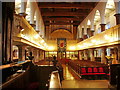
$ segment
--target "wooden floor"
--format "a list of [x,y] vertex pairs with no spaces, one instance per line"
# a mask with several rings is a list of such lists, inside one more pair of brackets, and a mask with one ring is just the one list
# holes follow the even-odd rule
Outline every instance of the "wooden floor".
[[108,87],[108,81],[106,80],[87,80],[81,79],[75,74],[71,68],[65,65],[61,65],[63,66],[64,74],[64,80],[62,82],[62,88],[100,88],[98,89],[103,90],[106,89],[104,90],[109,90]]

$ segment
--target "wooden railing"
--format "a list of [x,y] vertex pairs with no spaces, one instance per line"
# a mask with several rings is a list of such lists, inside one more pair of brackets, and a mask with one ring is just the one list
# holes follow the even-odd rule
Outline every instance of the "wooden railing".
[[35,65],[31,62],[30,61],[29,65],[22,63],[24,64],[22,68],[25,70],[18,70],[23,72],[20,72],[16,71],[15,73],[11,73],[11,70],[9,69],[5,72],[3,72],[4,75],[8,75],[4,78],[8,79],[4,82],[3,82],[1,86],[0,85],[0,89],[2,87],[3,90],[6,89],[17,89],[28,90],[32,90],[30,89],[35,90],[45,90],[49,88],[49,84],[50,78],[52,72],[58,70],[59,74],[56,74],[59,81],[58,82],[59,84],[60,80],[61,75],[60,77],[58,76],[62,74],[60,73],[62,73],[60,68],[57,68],[53,66],[41,66]]

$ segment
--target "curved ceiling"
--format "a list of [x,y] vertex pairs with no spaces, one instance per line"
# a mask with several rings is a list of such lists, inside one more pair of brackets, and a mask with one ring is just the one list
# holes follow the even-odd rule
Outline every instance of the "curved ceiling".
[[61,29],[57,30],[53,32],[50,34],[51,38],[51,39],[64,38],[69,39],[73,39],[73,37],[72,33],[69,32],[69,31]]

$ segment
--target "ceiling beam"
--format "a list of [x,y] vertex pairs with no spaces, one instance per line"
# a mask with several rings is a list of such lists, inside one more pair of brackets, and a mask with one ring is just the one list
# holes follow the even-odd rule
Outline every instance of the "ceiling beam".
[[94,8],[94,4],[92,3],[87,3],[81,4],[83,3],[79,4],[81,3],[46,3],[42,2],[44,3],[39,3],[39,8],[72,8],[85,9],[89,9]]
[[42,16],[84,16],[89,14],[87,13],[83,12],[85,13],[81,12],[42,12],[42,14],[41,12]]
[[45,23],[45,25],[79,25],[81,23],[76,23],[64,22],[56,22],[54,23]]
[[46,21],[51,21],[49,20],[54,21],[72,21],[70,20],[75,21],[81,21],[83,19],[77,18],[67,18],[63,17],[59,18],[61,17],[55,18],[43,17],[43,20]]

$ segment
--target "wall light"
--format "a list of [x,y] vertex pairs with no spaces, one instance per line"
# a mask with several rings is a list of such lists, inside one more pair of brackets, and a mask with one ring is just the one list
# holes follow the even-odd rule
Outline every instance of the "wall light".
[[69,49],[71,50],[75,50],[76,49],[75,46],[70,46]]
[[34,37],[37,39],[39,36],[37,33]]
[[96,43],[96,40],[91,40],[92,43]]
[[54,47],[53,46],[49,46],[48,49],[49,50],[54,50]]
[[25,30],[23,29],[22,29],[21,32]]
[[44,43],[44,40],[41,40],[40,43]]
[[109,40],[111,38],[107,35],[106,35],[103,37],[107,40]]

